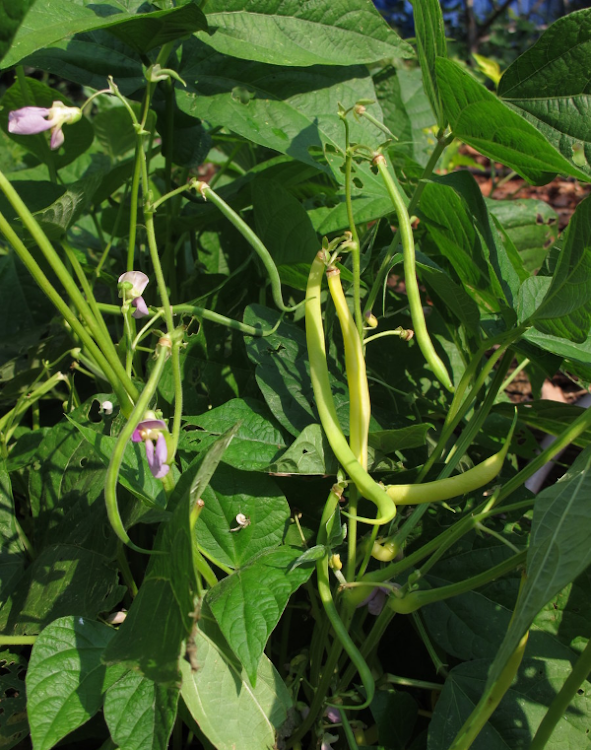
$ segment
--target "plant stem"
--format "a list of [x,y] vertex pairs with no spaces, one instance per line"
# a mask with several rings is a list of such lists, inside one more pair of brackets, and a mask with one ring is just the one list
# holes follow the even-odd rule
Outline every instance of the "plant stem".
[[[42,270],[36,262],[33,257],[2,214],[0,214],[0,230],[13,247],[19,257],[40,288],[50,300],[102,370],[105,378],[109,381],[117,397],[120,407],[124,414],[129,414],[131,410],[130,395],[121,381],[113,371],[110,364],[88,332],[64,301],[62,297],[50,283]],[[133,393],[137,393],[134,386]]]
[[136,546],[130,539],[125,529],[119,512],[117,500],[117,481],[125,450],[134,431],[146,412],[154,395],[163,372],[170,346],[159,345],[156,350],[156,361],[149,378],[132,411],[127,422],[118,437],[111,456],[105,479],[104,494],[108,517],[114,532],[121,541],[136,551],[151,554],[153,551],[143,549]]

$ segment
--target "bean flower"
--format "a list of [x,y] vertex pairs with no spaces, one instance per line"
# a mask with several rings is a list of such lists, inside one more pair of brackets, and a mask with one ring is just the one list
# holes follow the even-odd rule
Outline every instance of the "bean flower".
[[64,141],[64,134],[62,128],[64,124],[72,124],[80,120],[83,112],[77,107],[68,107],[60,101],[54,101],[51,108],[45,108],[33,106],[28,106],[9,112],[8,131],[14,134],[24,135],[37,134],[47,130],[51,131],[50,146],[52,150],[59,149]]
[[168,474],[170,467],[167,463],[168,453],[168,447],[165,435],[168,431],[166,423],[163,420],[154,418],[148,412],[147,418],[141,421],[133,432],[132,441],[137,443],[143,442],[145,446],[147,459],[150,470],[155,478],[161,479]]
[[131,316],[137,319],[148,316],[149,310],[142,296],[144,290],[149,282],[149,277],[141,271],[130,271],[122,274],[118,279],[119,287],[119,296],[123,298],[124,302],[130,302],[135,309]]
[[372,593],[367,598],[357,605],[357,608],[367,605],[368,611],[372,615],[377,616],[381,613],[390,592],[389,588],[379,586],[372,589]]

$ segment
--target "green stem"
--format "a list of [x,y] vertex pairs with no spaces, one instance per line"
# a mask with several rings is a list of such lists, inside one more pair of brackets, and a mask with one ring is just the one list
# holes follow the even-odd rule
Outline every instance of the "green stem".
[[340,713],[343,730],[349,746],[349,750],[359,750],[359,747],[356,741],[353,731],[346,715],[346,711],[339,706]]
[[124,385],[111,368],[110,364],[88,332],[64,301],[62,297],[50,283],[42,270],[36,262],[33,257],[2,214],[0,214],[0,230],[13,247],[20,259],[36,282],[68,324],[104,373],[104,377],[109,381],[116,395],[123,413],[129,413],[131,408],[128,392]]
[[266,337],[274,333],[281,323],[281,318],[272,329],[265,331],[261,328],[252,326],[232,319],[211,310],[201,307],[189,304],[179,304],[172,307],[174,314],[188,314],[223,325],[231,329],[244,333],[245,335]]
[[111,456],[105,479],[104,494],[108,517],[114,532],[120,540],[134,550],[149,554],[154,552],[137,547],[130,539],[125,529],[119,512],[117,498],[117,482],[125,451],[134,431],[146,412],[156,391],[165,366],[170,346],[159,345],[156,350],[156,362],[145,386],[137,401],[129,418],[118,437]]
[[448,676],[447,665],[442,662],[428,634],[420,616],[417,612],[412,614],[413,623],[433,663],[437,675],[440,675],[445,678]]
[[409,614],[428,604],[454,597],[480,587],[504,575],[525,563],[528,550],[524,550],[497,565],[477,575],[453,584],[426,590],[412,591],[402,598],[391,596],[388,600],[388,606],[399,614]]
[[59,256],[38,223],[7,178],[0,171],[0,188],[4,193],[35,241],[87,325],[103,355],[109,364],[114,376],[120,379],[125,389],[133,400],[137,395],[137,389],[128,377],[117,355],[115,348],[111,339],[103,333],[88,304],[80,292]]
[[110,334],[102,316],[102,314],[95,299],[91,286],[77,257],[75,252],[67,240],[63,240],[61,244],[83,290],[92,313],[103,333],[105,337],[110,338]]
[[1,635],[0,633],[0,646],[23,645],[34,645],[36,641],[38,636],[24,636],[20,635],[14,636]]
[[174,387],[174,408],[171,453],[171,461],[176,453],[179,441],[182,415],[183,409],[183,392],[180,356],[181,341],[175,338],[172,348],[171,357],[172,368]]
[[553,700],[538,728],[531,744],[529,750],[544,750],[557,724],[566,714],[569,706],[581,685],[591,672],[591,638],[576,663],[571,673]]
[[299,306],[289,307],[284,304],[279,273],[271,255],[258,236],[228,204],[204,182],[197,182],[193,185],[201,194],[205,200],[210,200],[236,228],[250,244],[261,260],[269,277],[274,301],[277,307],[284,312],[294,311]]
[[398,220],[403,249],[405,280],[406,288],[415,336],[420,349],[435,375],[445,388],[453,392],[453,385],[443,362],[435,350],[428,333],[420,295],[416,271],[414,240],[410,217],[401,195],[388,169],[385,156],[379,155],[374,158],[374,162],[383,180],[396,212]]
[[135,161],[130,192],[130,221],[127,256],[127,271],[134,271],[135,257],[135,249],[137,229],[137,217],[139,201],[139,188],[141,176],[141,163],[145,156],[143,150],[143,140],[141,136],[138,136],[138,141],[136,145]]

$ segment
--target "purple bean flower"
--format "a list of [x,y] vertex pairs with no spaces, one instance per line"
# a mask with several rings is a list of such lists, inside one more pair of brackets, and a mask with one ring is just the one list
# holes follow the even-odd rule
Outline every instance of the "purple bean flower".
[[8,129],[10,133],[24,135],[41,133],[46,130],[51,130],[51,137],[50,146],[52,150],[58,149],[64,143],[63,125],[75,123],[81,119],[83,113],[79,107],[68,107],[60,101],[54,101],[51,108],[28,106],[9,112]]
[[149,277],[141,271],[130,271],[121,275],[118,280],[119,286],[119,295],[123,298],[125,302],[130,302],[135,309],[131,316],[138,319],[149,315],[149,310],[142,296],[144,290],[149,282]]
[[163,420],[152,418],[148,418],[140,422],[134,431],[132,437],[133,442],[144,442],[146,450],[147,461],[151,472],[155,478],[161,479],[168,474],[170,467],[167,463],[168,453],[168,448],[166,438],[164,433],[168,431],[166,424]]
[[357,608],[367,605],[368,611],[372,615],[377,616],[381,613],[391,589],[384,587],[374,587],[370,595],[357,606]]

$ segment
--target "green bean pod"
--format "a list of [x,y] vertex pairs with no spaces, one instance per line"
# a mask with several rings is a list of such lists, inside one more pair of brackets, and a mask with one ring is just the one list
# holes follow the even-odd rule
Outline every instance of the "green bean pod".
[[492,481],[500,472],[511,442],[509,435],[502,449],[479,464],[463,473],[449,478],[415,485],[388,485],[386,490],[390,498],[398,505],[412,505],[424,503],[443,501],[477,490]]
[[326,355],[320,296],[322,280],[325,268],[325,260],[324,251],[319,251],[311,266],[306,292],[305,320],[306,324],[306,337],[312,383],[316,404],[322,425],[332,449],[343,468],[355,484],[361,495],[374,503],[379,510],[379,517],[375,519],[360,519],[374,525],[382,525],[392,520],[396,513],[396,507],[384,489],[373,480],[356,458],[341,430],[330,386]]
[[334,304],[341,327],[344,343],[346,371],[350,398],[350,447],[362,467],[367,471],[368,455],[368,441],[371,406],[362,343],[355,322],[347,304],[340,278],[340,272],[337,268],[331,267],[326,272],[329,290]]

